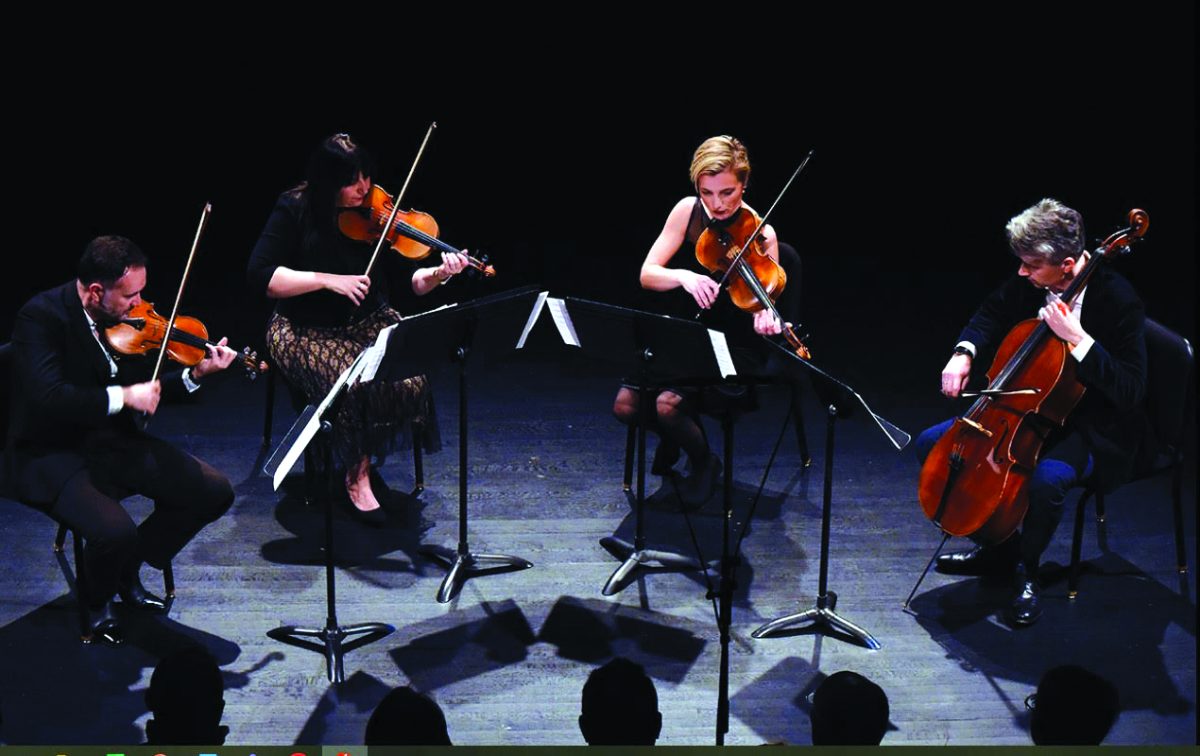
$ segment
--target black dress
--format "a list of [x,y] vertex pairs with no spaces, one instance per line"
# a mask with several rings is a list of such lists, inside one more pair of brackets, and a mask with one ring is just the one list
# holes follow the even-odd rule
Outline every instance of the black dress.
[[[369,295],[357,308],[343,295],[323,290],[279,300],[266,332],[267,350],[288,383],[311,401],[320,401],[363,349],[373,344],[381,330],[399,321],[401,315],[388,304],[387,275],[373,270]],[[353,386],[342,399],[334,423],[334,449],[344,464],[351,467],[364,457],[380,458],[411,443],[410,420],[418,423],[425,451],[436,451],[441,445],[431,391],[425,376],[419,375],[396,381],[373,381]],[[359,276],[366,268],[373,247],[336,234],[306,233],[301,216],[303,205],[301,192],[293,190],[280,196],[247,264],[250,289],[264,294],[277,267]]]

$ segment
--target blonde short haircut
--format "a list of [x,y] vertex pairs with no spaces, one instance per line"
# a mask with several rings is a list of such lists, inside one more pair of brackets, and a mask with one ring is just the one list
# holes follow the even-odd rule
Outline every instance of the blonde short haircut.
[[696,149],[690,169],[690,176],[693,186],[698,186],[698,181],[701,176],[718,174],[731,169],[740,183],[747,186],[750,173],[750,164],[746,149],[740,141],[730,136],[716,136],[706,140]]

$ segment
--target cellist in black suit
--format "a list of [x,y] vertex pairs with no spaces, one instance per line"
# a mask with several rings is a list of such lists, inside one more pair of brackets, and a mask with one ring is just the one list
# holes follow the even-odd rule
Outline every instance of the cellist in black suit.
[[[1067,494],[1071,488],[1091,483],[1107,493],[1128,480],[1151,432],[1141,405],[1146,388],[1147,357],[1144,336],[1144,306],[1128,280],[1105,266],[1096,270],[1070,306],[1058,298],[1091,261],[1084,247],[1083,221],[1078,211],[1046,198],[1010,220],[1006,229],[1011,252],[1021,261],[1017,273],[989,295],[965,327],[941,376],[941,393],[957,398],[967,384],[976,356],[994,350],[1018,321],[1037,316],[1069,347],[1077,378],[1087,391],[1059,430],[1043,444],[1043,454],[1027,483],[1029,506],[1020,531],[999,546],[983,546],[938,557],[937,570],[954,575],[1017,571],[1016,592],[1006,611],[1009,623],[1020,626],[1035,623],[1041,614],[1037,573],[1041,555],[1048,546],[1061,519]],[[916,439],[915,448],[922,462],[954,420],[929,428]]]

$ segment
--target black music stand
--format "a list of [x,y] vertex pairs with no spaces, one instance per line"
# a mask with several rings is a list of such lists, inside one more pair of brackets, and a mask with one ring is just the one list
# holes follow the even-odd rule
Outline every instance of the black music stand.
[[837,420],[852,417],[860,406],[897,450],[903,449],[911,440],[911,436],[872,411],[863,398],[853,389],[806,360],[799,359],[789,350],[775,342],[770,343],[788,357],[787,363],[797,370],[802,369],[808,373],[816,394],[827,407],[821,543],[818,598],[814,608],[773,620],[761,626],[752,633],[753,638],[765,638],[811,621],[815,630],[834,628],[857,639],[872,651],[882,647],[868,631],[838,615],[835,611],[837,594],[828,590],[828,558],[830,535],[835,426]]
[[643,415],[637,427],[637,475],[635,507],[635,534],[633,544],[611,535],[600,540],[601,546],[622,562],[605,584],[602,593],[609,597],[628,585],[639,568],[653,568],[657,571],[676,570],[703,570],[708,568],[697,559],[672,552],[647,548],[644,530],[645,475],[646,471],[645,448],[646,427],[653,411],[653,400],[660,386],[699,382],[718,382],[733,371],[731,359],[722,366],[717,358],[728,359],[728,349],[715,346],[713,332],[701,323],[581,299],[565,298],[582,350],[597,358],[620,365],[625,375],[633,377],[639,388],[639,412]]
[[[345,679],[343,661],[344,654],[387,636],[396,629],[387,623],[371,622],[342,626],[337,623],[336,608],[334,539],[333,534],[333,500],[338,488],[333,469],[331,433],[333,424],[324,417],[335,417],[337,404],[343,392],[362,372],[364,355],[360,354],[334,385],[330,392],[319,405],[308,405],[265,465],[264,472],[272,477],[275,490],[319,431],[326,436],[323,446],[325,521],[325,556],[327,619],[324,628],[307,628],[290,625],[269,630],[267,636],[284,643],[315,651],[324,655],[327,663],[327,676],[331,683],[342,683]],[[306,462],[306,479],[311,476]],[[320,639],[320,643],[314,642],[308,638]]]
[[435,546],[422,547],[423,553],[445,564],[449,570],[437,593],[438,603],[448,603],[457,596],[466,580],[472,577],[527,569],[533,566],[528,560],[510,555],[471,553],[468,541],[468,402],[467,370],[468,357],[515,349],[530,316],[539,292],[533,287],[526,287],[435,310],[402,320],[388,336],[387,355],[396,357],[382,364],[377,371],[377,379],[397,379],[428,372],[434,367],[448,363],[457,363],[459,378],[459,535],[457,549]]

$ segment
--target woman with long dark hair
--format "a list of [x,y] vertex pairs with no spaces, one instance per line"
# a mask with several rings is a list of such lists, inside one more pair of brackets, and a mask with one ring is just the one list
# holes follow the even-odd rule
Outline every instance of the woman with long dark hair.
[[[373,343],[381,330],[399,320],[400,314],[390,305],[387,275],[376,265],[370,276],[364,275],[373,248],[371,244],[350,240],[337,227],[338,210],[362,206],[369,193],[374,170],[368,154],[345,133],[326,138],[310,158],[305,182],[281,194],[253,251],[247,270],[251,288],[279,301],[267,329],[267,348],[286,381],[310,400],[320,400],[362,350]],[[428,380],[419,374],[399,381],[372,381],[352,387],[342,401],[334,425],[334,450],[346,469],[345,489],[358,517],[379,525],[386,520],[369,482],[370,462],[411,441],[407,435],[410,420],[417,422],[426,451],[435,451],[440,444]],[[413,269],[408,289],[416,296],[425,295],[461,271],[467,263],[463,254],[442,254],[439,265]]]

